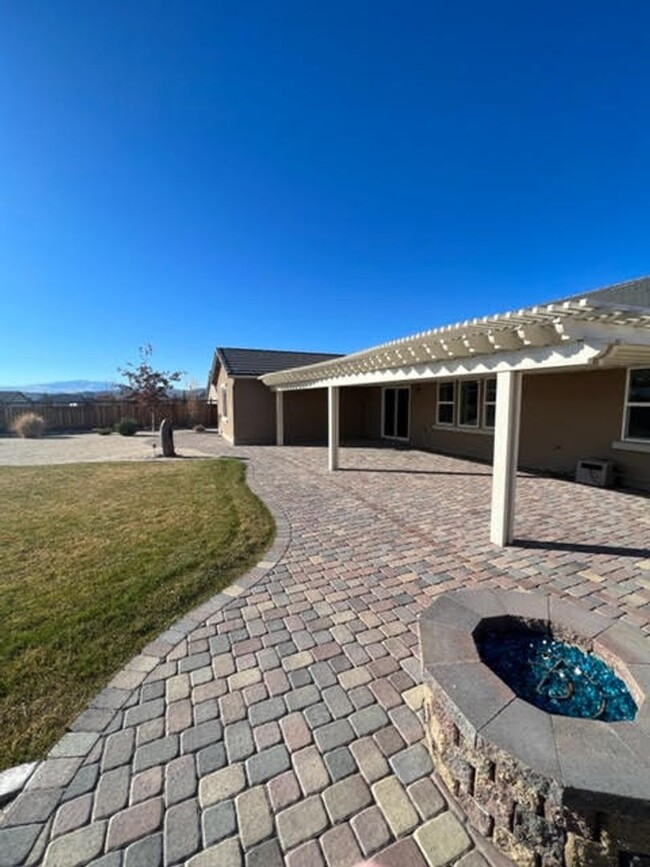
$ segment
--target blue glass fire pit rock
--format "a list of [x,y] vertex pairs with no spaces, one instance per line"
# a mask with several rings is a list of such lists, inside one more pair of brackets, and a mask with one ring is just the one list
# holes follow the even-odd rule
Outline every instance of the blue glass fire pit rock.
[[549,713],[611,722],[634,719],[638,708],[625,683],[601,659],[574,646],[536,631],[489,632],[476,641],[481,659],[521,698]]

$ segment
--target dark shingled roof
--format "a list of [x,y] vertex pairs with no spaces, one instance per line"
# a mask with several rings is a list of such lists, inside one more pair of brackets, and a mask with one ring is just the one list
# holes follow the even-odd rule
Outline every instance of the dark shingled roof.
[[217,348],[216,352],[219,360],[230,376],[260,376],[265,374],[337,358],[339,354],[307,352],[284,351],[230,348]]
[[575,301],[584,298],[596,304],[617,305],[644,308],[650,308],[650,277],[643,277],[594,290],[586,291],[561,300],[568,300]]

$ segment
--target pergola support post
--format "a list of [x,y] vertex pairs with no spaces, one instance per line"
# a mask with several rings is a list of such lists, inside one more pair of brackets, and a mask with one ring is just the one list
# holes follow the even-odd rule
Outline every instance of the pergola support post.
[[329,471],[334,471],[338,469],[339,454],[339,387],[328,386],[328,467]]
[[276,406],[276,445],[280,446],[284,445],[284,409],[283,392],[279,390],[275,392]]
[[522,375],[519,371],[505,371],[497,373],[497,388],[492,487],[490,541],[501,548],[513,542],[514,526],[516,474],[518,460]]

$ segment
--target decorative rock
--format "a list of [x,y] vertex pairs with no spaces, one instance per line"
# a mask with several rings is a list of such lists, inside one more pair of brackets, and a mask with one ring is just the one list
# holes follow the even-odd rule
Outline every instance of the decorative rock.
[[160,425],[160,433],[161,445],[163,457],[175,457],[176,455],[174,448],[173,435],[173,428],[171,420],[168,418],[164,418]]

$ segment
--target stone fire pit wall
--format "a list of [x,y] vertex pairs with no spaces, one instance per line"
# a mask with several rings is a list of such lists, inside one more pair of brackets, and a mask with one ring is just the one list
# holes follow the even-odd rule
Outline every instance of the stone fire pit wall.
[[[642,633],[619,622],[612,621],[552,596],[530,593],[486,590],[451,593],[440,596],[421,617],[420,630],[428,743],[436,771],[471,826],[500,852],[521,867],[643,867],[650,864],[650,643]],[[523,622],[533,629],[549,630],[553,636],[600,656],[625,681],[639,708],[634,721],[610,723],[548,714],[516,696],[480,659],[474,638],[482,629],[505,630]]]

